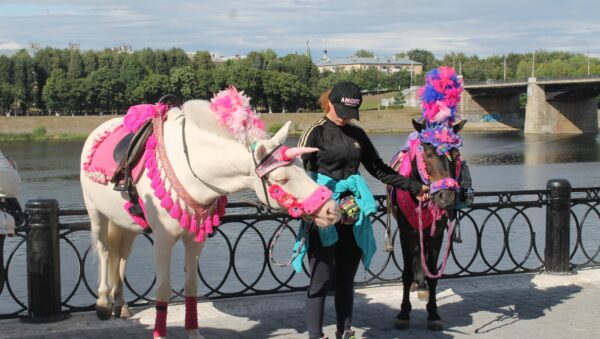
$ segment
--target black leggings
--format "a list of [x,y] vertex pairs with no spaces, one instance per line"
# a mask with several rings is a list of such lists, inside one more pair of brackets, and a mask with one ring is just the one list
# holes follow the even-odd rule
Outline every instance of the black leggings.
[[356,243],[351,225],[335,224],[338,235],[338,240],[333,246],[323,247],[317,229],[313,229],[309,234],[309,241],[308,254],[310,269],[310,281],[307,293],[305,310],[306,314],[306,320],[309,338],[320,338],[324,336],[322,330],[323,324],[325,299],[332,282],[335,288],[335,304],[337,324],[337,331],[342,332],[350,329],[352,316],[354,292],[353,286],[355,277],[362,254],[361,250]]

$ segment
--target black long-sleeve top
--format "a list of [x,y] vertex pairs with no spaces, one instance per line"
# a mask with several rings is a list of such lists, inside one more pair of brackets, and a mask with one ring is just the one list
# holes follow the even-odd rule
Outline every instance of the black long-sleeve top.
[[418,195],[422,188],[422,184],[417,181],[407,178],[399,174],[383,162],[374,146],[363,129],[357,125],[349,124],[339,126],[324,116],[312,124],[301,136],[298,145],[302,147],[314,147],[319,148],[318,152],[302,155],[304,166],[307,171],[312,171],[324,174],[338,181],[357,173],[361,162],[369,173],[382,182],[397,188],[410,191],[413,195]]

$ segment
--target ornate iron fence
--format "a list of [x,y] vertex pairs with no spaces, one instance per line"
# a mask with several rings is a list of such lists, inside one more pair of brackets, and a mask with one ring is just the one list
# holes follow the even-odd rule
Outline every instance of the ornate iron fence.
[[[552,203],[557,199],[550,190],[533,190],[529,191],[481,192],[475,194],[476,202],[458,212],[462,243],[453,243],[444,278],[540,271],[548,267],[545,260],[555,252],[547,242],[554,239],[546,227],[556,218]],[[265,212],[243,203],[232,203],[216,232],[205,245],[198,270],[200,280],[199,294],[210,299],[286,292],[304,290],[309,280],[306,266],[303,273],[295,273],[291,267],[282,268],[270,263],[268,249],[278,227],[284,225],[284,230],[274,250],[273,256],[278,261],[287,261],[291,253],[299,221],[289,219],[287,215]],[[71,311],[93,310],[96,297],[97,284],[96,261],[89,244],[89,224],[85,210],[61,210],[59,226],[62,296],[62,308]],[[566,228],[569,251],[567,265],[572,269],[600,265],[600,187],[572,189],[567,202],[568,208],[566,215],[571,217]],[[17,228],[17,236],[6,239],[5,258],[6,282],[0,285],[0,319],[16,317],[27,311],[26,239],[31,226],[25,225]],[[154,273],[151,235],[144,234],[136,239],[126,274],[127,300],[130,306],[140,306],[153,302]],[[378,251],[369,270],[357,273],[357,284],[369,284],[400,280],[402,271],[401,250],[386,252]],[[372,218],[378,244],[382,243],[388,218],[385,196],[377,196],[378,210]],[[183,264],[171,266],[174,273],[173,286],[177,285],[183,273]],[[173,299],[181,299],[183,287],[173,289]],[[393,227],[393,243],[399,248],[397,227]],[[179,261],[182,249],[175,247],[174,261]]]

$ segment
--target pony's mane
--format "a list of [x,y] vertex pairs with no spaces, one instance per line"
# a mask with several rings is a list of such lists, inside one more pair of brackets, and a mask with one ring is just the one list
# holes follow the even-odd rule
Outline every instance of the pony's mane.
[[236,140],[246,146],[251,145],[254,141],[267,138],[268,136],[265,130],[265,124],[254,112],[249,103],[250,99],[241,92],[239,92],[232,86],[218,93],[212,98],[210,102],[205,100],[192,100],[187,102],[183,105],[183,109],[185,117],[195,120],[197,126],[203,130],[231,139]]

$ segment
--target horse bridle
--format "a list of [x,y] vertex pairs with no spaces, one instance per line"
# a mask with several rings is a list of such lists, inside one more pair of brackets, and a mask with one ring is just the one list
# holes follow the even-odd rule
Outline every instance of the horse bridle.
[[255,147],[252,147],[252,158],[255,165],[255,170],[256,174],[261,180],[264,195],[265,197],[266,205],[260,201],[251,200],[233,192],[229,192],[205,181],[196,174],[191,165],[187,144],[185,130],[185,116],[181,114],[182,120],[182,133],[183,149],[188,167],[193,176],[199,181],[209,188],[221,195],[229,195],[235,197],[237,200],[246,202],[258,208],[260,213],[265,213],[264,207],[270,210],[276,210],[270,203],[269,195],[282,206],[286,208],[291,216],[296,217],[312,214],[322,204],[318,203],[331,196],[331,191],[322,186],[315,190],[311,195],[300,202],[297,198],[283,190],[279,185],[270,183],[267,177],[269,173],[278,168],[291,165],[295,159],[285,157],[285,151],[288,147],[282,144],[276,147],[263,158],[260,163],[257,163],[255,155]]
[[[424,163],[423,155],[424,151],[419,151],[415,156],[416,168],[423,184],[430,185],[429,193],[432,195],[441,190],[451,189],[457,192],[460,188],[460,184],[458,182],[462,163],[459,155],[452,157],[449,155],[446,156],[450,163],[450,168],[451,176],[447,177],[431,182]],[[423,162],[423,164],[419,164],[419,162]]]

